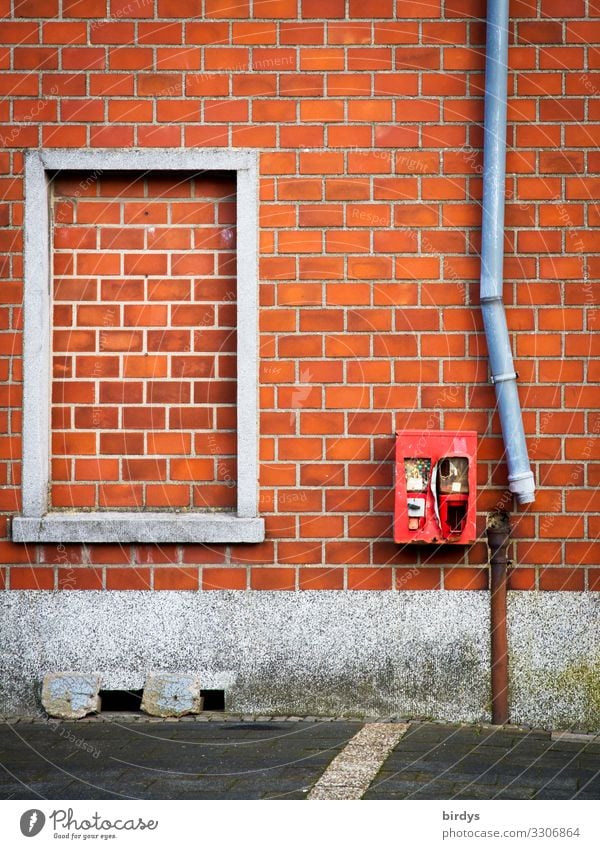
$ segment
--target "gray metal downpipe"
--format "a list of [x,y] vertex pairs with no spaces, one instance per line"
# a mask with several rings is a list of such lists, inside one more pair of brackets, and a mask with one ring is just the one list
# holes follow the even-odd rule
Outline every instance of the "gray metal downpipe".
[[484,137],[483,202],[480,298],[491,371],[501,423],[508,469],[509,488],[521,504],[533,502],[535,496],[535,485],[527,450],[512,354],[503,302],[504,220],[507,93],[507,71],[509,0],[487,0],[487,19]]

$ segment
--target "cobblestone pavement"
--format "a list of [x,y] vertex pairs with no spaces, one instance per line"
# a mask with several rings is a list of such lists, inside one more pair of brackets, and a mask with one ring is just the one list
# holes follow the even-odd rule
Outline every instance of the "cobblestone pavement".
[[[365,723],[356,721],[286,720],[246,721],[241,718],[169,721],[136,720],[113,717],[110,721],[34,722],[0,723],[0,799],[304,799],[325,770]],[[554,735],[537,730],[450,725],[414,722],[381,766],[363,799],[600,799],[600,738],[583,735]]]
[[363,798],[372,799],[600,799],[600,736],[556,734],[538,730],[530,731],[508,728],[440,725],[436,723],[417,723],[412,725],[384,763]]
[[0,799],[112,799],[127,798],[150,799],[303,799],[330,762],[363,725],[358,722],[276,722],[118,721],[110,722],[45,722],[6,724],[0,726]]

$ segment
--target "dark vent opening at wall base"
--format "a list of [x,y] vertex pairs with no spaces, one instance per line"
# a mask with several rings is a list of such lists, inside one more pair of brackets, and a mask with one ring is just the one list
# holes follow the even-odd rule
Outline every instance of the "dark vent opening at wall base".
[[116,712],[139,713],[143,692],[140,688],[139,690],[100,690],[101,708],[101,712]]
[[[101,712],[137,713],[141,712],[141,705],[143,690],[100,690]],[[200,690],[203,698],[203,709],[207,711],[225,711],[225,690]]]
[[206,711],[225,711],[225,690],[201,690],[201,695],[204,699],[203,708]]

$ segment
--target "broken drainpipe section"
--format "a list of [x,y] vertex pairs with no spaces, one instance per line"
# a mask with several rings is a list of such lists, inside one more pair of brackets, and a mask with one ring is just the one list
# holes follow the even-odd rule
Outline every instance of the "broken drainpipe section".
[[487,0],[487,21],[484,129],[483,200],[480,301],[488,349],[492,383],[495,387],[498,411],[500,417],[508,469],[509,488],[520,504],[534,502],[535,486],[526,444],[515,372],[502,295],[503,277],[507,91],[507,73],[509,0]]

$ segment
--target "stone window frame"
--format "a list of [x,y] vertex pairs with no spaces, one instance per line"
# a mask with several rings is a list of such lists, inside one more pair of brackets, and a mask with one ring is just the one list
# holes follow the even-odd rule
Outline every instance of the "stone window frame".
[[[90,150],[50,149],[28,151],[25,155],[24,336],[23,373],[22,513],[12,520],[12,539],[16,542],[83,542],[212,543],[261,542],[264,538],[264,520],[258,516],[258,241],[258,175],[256,151],[213,149]],[[235,513],[114,511],[50,511],[49,506],[50,461],[51,315],[50,220],[49,211],[50,185],[46,174],[63,170],[88,172],[117,171],[235,171],[237,180],[237,434],[238,438],[237,509]]]

